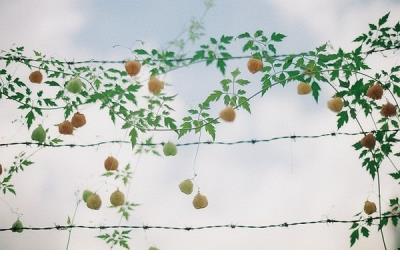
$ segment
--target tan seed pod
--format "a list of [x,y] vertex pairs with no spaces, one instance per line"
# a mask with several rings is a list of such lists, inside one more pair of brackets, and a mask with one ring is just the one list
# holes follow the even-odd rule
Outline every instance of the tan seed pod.
[[389,102],[388,102],[384,105],[383,105],[380,112],[382,116],[387,117],[392,117],[396,115],[397,111],[397,107]]
[[262,60],[254,58],[250,58],[247,63],[247,66],[250,73],[254,74],[260,71],[262,71],[263,67],[263,63]]
[[125,64],[125,69],[128,75],[132,76],[136,76],[140,72],[141,68],[141,63],[137,61],[127,61]]
[[331,98],[327,103],[328,108],[332,111],[336,113],[340,112],[342,109],[344,105],[344,104],[343,100],[339,97],[333,97],[335,98]]
[[371,133],[368,134],[362,138],[360,142],[363,147],[370,149],[370,150],[374,148],[376,143],[376,140],[373,134]]
[[76,112],[73,116],[71,120],[72,127],[79,128],[85,125],[86,124],[86,120],[85,115],[78,112]]
[[164,82],[153,76],[149,79],[148,84],[148,88],[151,93],[155,95],[159,95],[164,87]]
[[208,201],[206,196],[201,194],[198,192],[194,198],[192,203],[195,209],[202,209],[207,207],[208,205]]
[[108,156],[104,162],[104,166],[107,171],[114,171],[118,169],[118,164],[119,166],[118,160],[112,156]]
[[222,110],[219,114],[219,117],[223,120],[227,122],[233,122],[235,120],[236,114],[234,108],[230,106],[228,106]]
[[73,133],[74,128],[71,122],[67,120],[65,120],[65,121],[59,124],[58,125],[58,129],[60,134],[67,135],[72,135]]
[[90,209],[96,210],[100,209],[102,202],[100,196],[95,193],[92,193],[87,199],[87,207]]
[[31,72],[29,76],[29,80],[33,83],[40,84],[42,82],[43,78],[43,77],[42,73],[38,70],[37,71]]
[[364,204],[364,212],[368,215],[370,215],[376,212],[377,210],[375,203],[367,200]]
[[297,91],[299,95],[306,95],[310,93],[312,89],[310,84],[304,82],[300,82],[297,87]]
[[382,86],[378,83],[375,84],[368,88],[367,92],[367,96],[372,99],[374,100],[378,100],[382,98],[383,94],[383,90]]
[[123,205],[125,202],[125,195],[117,189],[117,190],[112,193],[110,197],[110,203],[115,207]]

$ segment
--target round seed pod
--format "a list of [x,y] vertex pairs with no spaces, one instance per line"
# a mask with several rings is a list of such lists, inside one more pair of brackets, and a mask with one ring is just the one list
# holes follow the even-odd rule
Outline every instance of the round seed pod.
[[376,212],[377,210],[375,203],[367,200],[364,204],[364,212],[368,215],[370,215]]
[[79,128],[85,125],[86,124],[86,120],[85,115],[78,112],[76,112],[73,116],[71,120],[72,127]]
[[189,195],[193,192],[193,184],[192,180],[188,179],[187,179],[183,181],[179,184],[179,188],[182,193]]
[[82,200],[83,198],[84,202],[87,202],[87,200],[89,197],[90,196],[94,193],[88,190],[84,190],[83,194],[82,195]]
[[17,219],[13,224],[11,228],[12,232],[22,233],[23,231],[23,227],[24,227],[21,221],[19,220],[21,219]]
[[60,134],[67,135],[72,135],[73,133],[74,128],[71,122],[67,120],[66,120],[59,124],[58,125],[58,129]]
[[263,67],[263,63],[262,60],[255,58],[250,58],[247,63],[247,67],[250,73],[254,74],[260,71],[262,71]]
[[164,82],[153,76],[149,79],[148,84],[148,88],[151,93],[155,95],[159,95],[164,87]]
[[306,95],[310,93],[312,89],[310,84],[304,82],[300,82],[297,87],[297,91],[299,95]]
[[33,141],[37,141],[41,143],[43,143],[45,141],[46,137],[46,132],[42,125],[40,125],[35,129],[34,129],[32,133],[31,138]]
[[140,72],[141,68],[141,63],[137,61],[127,61],[125,64],[125,69],[128,75],[132,76],[136,76]]
[[124,194],[117,189],[116,191],[111,194],[110,199],[111,204],[116,207],[119,206],[123,205],[125,202],[125,198]]
[[118,161],[115,157],[111,156],[109,156],[109,158],[108,156],[104,162],[104,166],[107,171],[114,171],[118,169],[118,165],[119,165]]
[[389,102],[388,102],[384,105],[383,105],[380,112],[382,116],[387,117],[392,117],[396,115],[397,111],[397,107]]
[[102,202],[100,196],[95,193],[92,193],[87,199],[87,206],[89,209],[98,210],[100,209]]
[[83,85],[82,81],[78,78],[73,78],[67,83],[66,88],[69,92],[76,94],[81,92],[82,90]]
[[175,156],[177,153],[177,148],[175,144],[171,142],[168,142],[164,144],[163,148],[163,152],[165,156]]
[[343,100],[339,97],[333,97],[335,98],[331,98],[327,103],[328,108],[332,111],[336,113],[340,112],[342,109],[344,105],[344,104]]
[[374,148],[376,143],[376,140],[373,134],[371,133],[369,133],[362,138],[360,142],[363,147],[370,149],[370,150]]
[[29,76],[29,80],[33,83],[40,84],[42,82],[43,78],[43,77],[42,73],[39,70],[31,72]]
[[192,202],[195,209],[202,209],[207,207],[208,205],[208,201],[206,196],[201,194],[200,195],[200,191],[199,193],[197,193]]
[[228,106],[222,110],[219,114],[219,117],[223,120],[227,122],[233,122],[235,120],[236,114],[234,108],[230,106]]
[[382,98],[383,94],[383,87],[378,83],[375,84],[368,88],[367,92],[367,96],[372,99],[374,100],[378,100]]

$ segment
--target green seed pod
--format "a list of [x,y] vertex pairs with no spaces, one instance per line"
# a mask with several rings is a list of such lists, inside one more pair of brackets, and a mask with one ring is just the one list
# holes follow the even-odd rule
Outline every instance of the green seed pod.
[[37,141],[41,143],[43,143],[45,141],[46,137],[46,132],[44,128],[40,125],[35,129],[34,129],[32,133],[31,138],[33,141]]

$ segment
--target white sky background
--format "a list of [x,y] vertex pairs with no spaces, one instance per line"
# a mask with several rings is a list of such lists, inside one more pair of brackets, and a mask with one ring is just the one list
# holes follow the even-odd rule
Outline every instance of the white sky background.
[[[191,203],[192,198],[180,193],[177,186],[180,181],[191,176],[195,146],[180,148],[176,157],[171,158],[143,156],[139,162],[128,199],[141,204],[132,215],[128,224],[148,224],[190,226],[214,224],[268,224],[329,218],[349,219],[361,209],[366,198],[377,202],[377,188],[361,165],[358,155],[351,146],[358,138],[338,137],[313,140],[282,141],[253,145],[217,146],[201,146],[196,166],[198,174],[197,182],[209,201],[209,208],[195,211]],[[117,44],[131,47],[137,39],[144,40],[149,47],[160,47],[173,38],[192,17],[199,16],[203,6],[201,1],[6,1],[0,1],[0,49],[9,49],[13,43],[42,51],[52,56],[69,59],[123,59],[129,57],[129,50],[112,47]],[[218,36],[262,29],[269,33],[280,32],[288,36],[279,48],[283,52],[301,52],[330,41],[333,45],[351,49],[353,38],[386,12],[391,10],[391,22],[400,17],[400,4],[395,1],[218,1],[209,14],[205,24],[207,36]],[[75,224],[117,224],[120,216],[106,207],[109,195],[116,187],[111,183],[103,187],[103,161],[110,154],[117,156],[121,164],[136,164],[138,156],[132,154],[129,146],[108,145],[95,149],[45,149],[33,157],[35,164],[13,179],[18,196],[0,196],[23,215],[22,220],[25,225],[40,226],[65,223],[68,215],[72,215],[76,199],[74,194],[77,190],[102,188],[99,192],[103,200],[103,208],[99,211],[88,210],[83,204],[78,211]],[[209,230],[188,232],[159,230],[133,230],[130,245],[134,249],[145,249],[152,245],[165,249],[347,249],[349,245],[349,225],[310,225],[283,229],[251,230]],[[234,124],[218,124],[217,140],[227,141],[297,134],[316,134],[335,131],[337,117],[326,109],[326,100],[334,93],[329,88],[323,88],[320,104],[316,104],[311,96],[301,97],[296,94],[295,85],[291,84],[283,88],[273,88],[265,97],[252,100],[252,115],[240,111]],[[175,104],[177,118],[182,117],[186,110],[200,101],[212,90],[219,87],[221,76],[216,69],[198,65],[169,74],[165,80],[172,85],[165,92],[180,94]],[[54,231],[38,232],[25,231],[21,234],[6,232],[0,233],[0,249],[62,249],[66,246],[67,232]],[[63,137],[66,142],[81,143],[124,138],[124,133],[108,119],[106,113],[99,112],[96,106],[80,109],[87,117],[89,123],[72,137]],[[25,127],[11,122],[19,116],[15,103],[0,101],[1,142],[29,139],[30,133]],[[74,230],[70,249],[107,249],[108,245],[93,236],[100,234],[98,230]],[[260,75],[251,75],[245,70],[246,61],[229,62],[228,71],[240,66],[244,77],[254,82],[248,89],[251,94],[259,89]],[[398,195],[399,187],[388,175],[382,175],[383,200]],[[372,232],[370,239],[361,239],[354,248],[363,249],[381,249],[382,245],[377,232]],[[2,201],[0,207],[0,227],[9,227],[17,218]],[[39,121],[50,128],[52,136],[59,135],[53,125],[62,120],[62,112],[52,112]],[[0,162],[6,167],[23,147],[14,147],[0,150]],[[399,247],[394,229],[386,228],[388,247]],[[398,55],[374,61],[377,68],[400,61]],[[173,133],[156,134],[155,141],[177,140]],[[29,72],[16,67],[14,73],[27,76]],[[353,131],[358,129],[350,122],[343,130]],[[186,136],[180,142],[192,141],[198,137]],[[392,170],[385,165],[383,173]],[[371,128],[371,124],[366,121],[365,126]]]

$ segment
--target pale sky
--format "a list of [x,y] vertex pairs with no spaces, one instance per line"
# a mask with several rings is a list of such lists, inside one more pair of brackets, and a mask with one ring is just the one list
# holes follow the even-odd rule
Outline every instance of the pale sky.
[[[99,192],[104,202],[102,210],[93,211],[81,205],[78,210],[75,223],[92,225],[105,224],[118,224],[119,216],[105,205],[115,186],[111,184],[103,186],[103,161],[110,154],[116,155],[122,165],[129,163],[137,167],[127,199],[140,204],[126,224],[193,226],[221,224],[269,224],[330,218],[350,219],[361,210],[366,198],[377,202],[377,187],[366,172],[351,145],[357,141],[358,137],[338,137],[313,140],[281,141],[251,145],[219,146],[215,145],[200,146],[196,167],[198,175],[197,182],[209,201],[209,207],[200,211],[192,207],[191,198],[180,193],[178,187],[179,182],[192,176],[195,146],[179,148],[177,156],[170,158],[143,155],[138,163],[138,156],[132,153],[129,145],[109,145],[98,148],[46,149],[37,153],[32,159],[35,163],[13,179],[18,197],[9,194],[0,196],[0,228],[9,227],[17,219],[5,202],[24,215],[20,218],[26,226],[43,226],[66,223],[66,217],[72,215],[76,201],[75,191],[101,188]],[[159,48],[177,35],[192,17],[200,16],[203,9],[202,1],[155,1],[83,1],[71,0],[11,1],[1,0],[0,5],[0,49],[9,49],[13,44],[22,45],[61,59],[125,59],[130,57],[128,49],[113,45],[134,46],[137,39],[145,41],[147,47]],[[391,11],[390,23],[400,17],[400,3],[396,1],[324,1],[310,0],[298,1],[270,0],[239,1],[218,0],[205,19],[206,37],[227,34],[236,35],[242,32],[262,29],[268,33],[281,32],[288,36],[277,50],[293,53],[309,50],[328,41],[335,47],[353,48],[351,41],[386,12]],[[163,249],[349,249],[349,225],[310,225],[296,227],[259,230],[206,230],[189,232],[160,230],[132,230],[129,244],[132,249],[147,249],[150,245]],[[217,140],[228,141],[289,135],[309,135],[336,131],[336,116],[326,108],[326,101],[334,92],[324,85],[319,104],[315,103],[311,96],[298,97],[295,84],[289,84],[285,88],[275,87],[263,97],[252,100],[252,114],[240,111],[234,124],[218,124]],[[168,74],[165,79],[170,85],[165,92],[179,95],[174,103],[175,116],[178,120],[184,116],[186,110],[194,106],[218,86],[222,76],[215,68],[200,64]],[[20,234],[0,231],[0,249],[65,249],[68,233],[64,231],[25,231]],[[125,132],[113,125],[105,112],[99,112],[97,105],[79,109],[88,117],[88,124],[72,137],[62,137],[67,143],[88,143],[102,140],[123,139]],[[1,143],[18,140],[27,141],[32,133],[18,123],[12,123],[20,114],[13,103],[0,100]],[[107,249],[108,245],[96,238],[99,230],[73,230],[70,249]],[[386,163],[383,167],[382,192],[384,201],[399,194],[399,187],[387,174],[391,170]],[[246,60],[229,62],[228,71],[240,67],[243,72],[243,77],[253,82],[247,90],[251,93],[258,91],[261,75],[252,75],[246,71]],[[354,249],[382,249],[379,233],[373,230],[369,239],[361,238]],[[15,155],[24,150],[30,153],[33,149],[20,147],[1,148],[0,163],[7,168]],[[53,136],[59,135],[54,125],[62,119],[63,112],[50,112],[40,121],[48,127]],[[169,140],[180,142],[194,141],[198,135],[188,135],[179,140],[174,133],[159,133],[154,136],[156,142]],[[377,70],[394,63],[399,64],[399,54],[372,60],[371,65]],[[385,228],[389,248],[399,248],[399,230]],[[30,71],[16,67],[14,73],[26,77]],[[349,123],[342,131],[358,131],[354,123]],[[372,124],[365,121],[365,126],[372,129]],[[212,110],[216,115],[221,108],[216,108]]]

